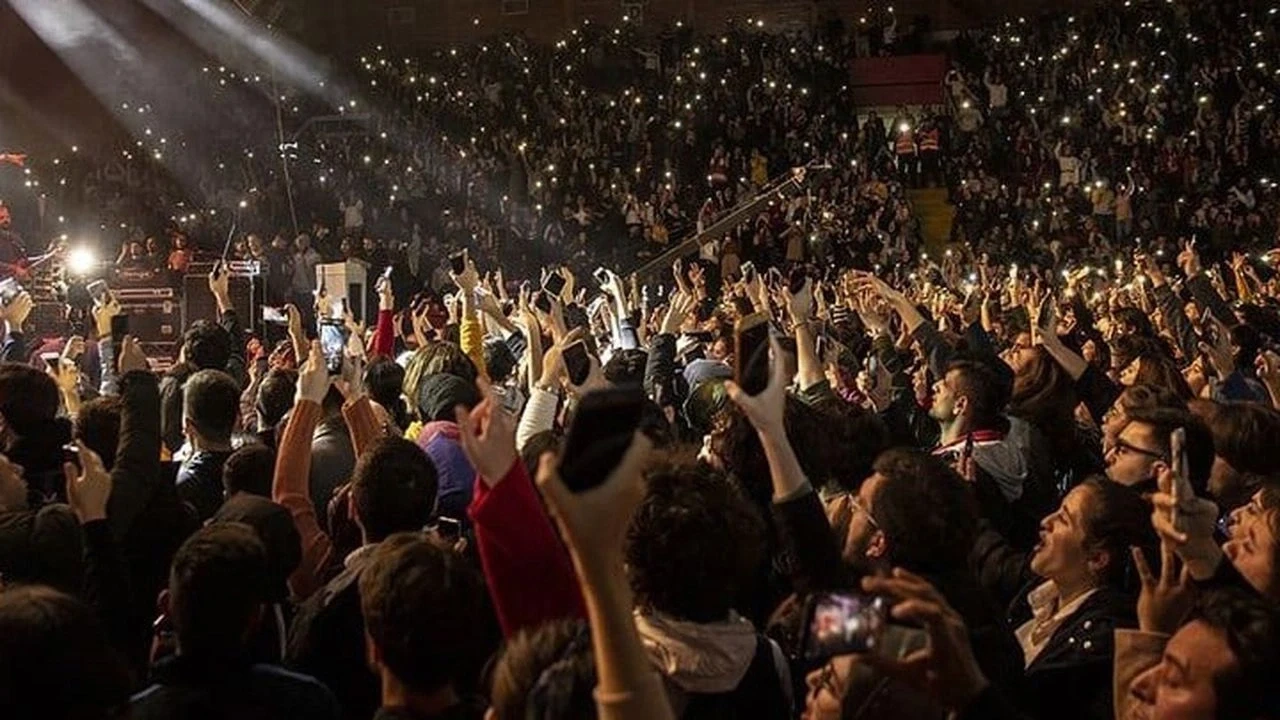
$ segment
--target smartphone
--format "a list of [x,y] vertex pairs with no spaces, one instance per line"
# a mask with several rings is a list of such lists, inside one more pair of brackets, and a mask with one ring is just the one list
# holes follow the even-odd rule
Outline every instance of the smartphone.
[[456,542],[461,538],[462,532],[462,525],[460,520],[446,516],[440,516],[437,520],[435,530],[438,537],[451,544]]
[[581,386],[588,379],[590,372],[590,359],[585,344],[580,341],[566,347],[563,352],[563,359],[570,382],[576,386]]
[[802,644],[804,658],[811,660],[824,660],[834,656],[874,651],[878,646],[888,620],[888,606],[884,598],[856,592],[827,592],[818,594],[809,602]]
[[375,290],[379,291],[390,282],[391,277],[393,270],[393,266],[387,266],[376,282],[375,285]]
[[79,453],[79,449],[75,443],[69,443],[61,446],[61,454],[63,463],[70,463],[78,469],[82,469],[80,464]]
[[332,375],[339,375],[342,369],[345,349],[348,341],[348,331],[342,321],[325,320],[320,324],[319,333],[319,338],[323,355],[328,373]]
[[533,300],[533,304],[535,308],[548,315],[552,310],[552,304],[550,298],[547,293],[543,292],[534,293]]
[[739,319],[735,327],[735,382],[749,395],[758,395],[768,386],[770,369],[769,364],[769,328],[767,316],[762,313],[756,313]]
[[815,355],[819,363],[824,363],[829,345],[828,337],[824,334],[819,334],[815,341]]
[[106,281],[100,279],[91,282],[86,285],[86,291],[96,305],[101,306],[107,304],[109,297],[109,290]]
[[14,277],[11,277],[0,280],[0,304],[6,305],[22,292],[22,288]]
[[579,403],[567,435],[564,451],[561,458],[560,476],[569,490],[578,493],[600,486],[619,464],[630,445],[640,422],[645,398],[643,389],[636,385],[597,390],[586,394]]
[[602,267],[599,267],[593,271],[593,275],[597,282],[598,283],[603,286],[609,282],[609,271]]
[[44,362],[47,370],[52,371],[57,371],[60,366],[61,355],[56,352],[49,352],[45,353],[42,353],[40,357]]
[[808,280],[808,274],[801,268],[796,268],[789,274],[787,279],[789,292],[794,295],[798,293],[803,289],[805,284]]
[[286,313],[283,309],[269,306],[262,306],[262,318],[264,323],[286,325],[288,324],[288,318]]
[[461,275],[466,270],[467,252],[465,249],[454,253],[449,256],[452,273],[456,275]]
[[1194,496],[1194,491],[1189,480],[1189,469],[1186,451],[1186,432],[1184,428],[1177,428],[1170,434],[1170,452],[1172,464],[1173,484],[1171,490],[1174,502],[1171,512],[1170,520],[1175,529],[1179,529],[1179,505]]
[[1046,299],[1040,306],[1037,315],[1036,322],[1037,328],[1054,332],[1056,328],[1049,328],[1052,318],[1052,300]]
[[565,278],[557,272],[550,272],[543,284],[544,291],[555,297],[560,297],[566,284]]
[[753,282],[756,276],[756,269],[752,261],[747,261],[742,263],[741,268],[742,275],[744,282],[749,283]]

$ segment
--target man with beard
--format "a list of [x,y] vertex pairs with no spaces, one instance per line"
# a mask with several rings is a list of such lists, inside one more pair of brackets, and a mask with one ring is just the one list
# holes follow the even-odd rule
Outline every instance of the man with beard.
[[25,262],[27,251],[21,239],[12,229],[12,220],[10,210],[4,203],[0,201],[0,275],[7,276],[26,276]]

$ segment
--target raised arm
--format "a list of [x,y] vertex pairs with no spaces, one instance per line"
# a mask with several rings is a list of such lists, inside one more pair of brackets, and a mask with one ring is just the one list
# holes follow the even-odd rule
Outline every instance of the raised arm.
[[470,411],[458,409],[457,418],[462,446],[477,473],[474,495],[468,513],[473,523],[487,585],[505,635],[509,637],[520,630],[565,617],[583,617],[585,613],[571,563],[544,510],[515,448],[516,421],[492,396]]
[[308,356],[299,371],[298,396],[278,447],[271,499],[290,511],[302,542],[302,562],[289,579],[289,587],[296,600],[301,601],[321,587],[320,576],[332,553],[332,543],[319,524],[309,490],[309,478],[311,462],[311,440],[321,415],[321,404],[329,386],[329,378],[319,343],[313,341]]
[[110,473],[113,487],[108,507],[108,519],[115,539],[122,542],[160,482],[161,462],[160,398],[158,380],[149,370],[146,359],[134,337],[126,337],[121,344],[120,368],[121,376],[119,383],[122,402],[121,422],[115,461]]

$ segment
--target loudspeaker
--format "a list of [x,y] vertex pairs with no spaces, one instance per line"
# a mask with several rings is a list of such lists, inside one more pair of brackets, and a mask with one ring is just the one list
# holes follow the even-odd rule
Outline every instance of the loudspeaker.
[[363,263],[351,261],[343,263],[323,264],[316,266],[316,287],[324,290],[328,300],[333,303],[335,317],[341,317],[341,304],[344,300],[354,319],[358,322],[367,322],[366,313],[367,285],[367,266]]
[[[229,279],[230,298],[243,328],[256,333],[261,325],[261,305],[263,300],[264,284],[261,274],[237,271],[233,269]],[[208,271],[200,272],[190,272],[183,278],[182,319],[183,328],[188,327],[197,320],[204,319],[215,322],[219,319],[216,302],[208,286]]]
[[135,288],[120,288],[113,290],[113,295],[119,303],[123,313],[129,316],[129,333],[143,343],[174,343],[180,340],[182,335],[181,310],[175,290],[171,287]]

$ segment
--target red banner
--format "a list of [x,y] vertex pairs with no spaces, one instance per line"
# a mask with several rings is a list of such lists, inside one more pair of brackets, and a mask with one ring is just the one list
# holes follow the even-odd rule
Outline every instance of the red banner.
[[851,88],[855,103],[863,106],[920,105],[941,104],[944,100],[942,82],[947,70],[947,58],[943,55],[912,55],[891,57],[871,57],[855,59],[850,68]]

